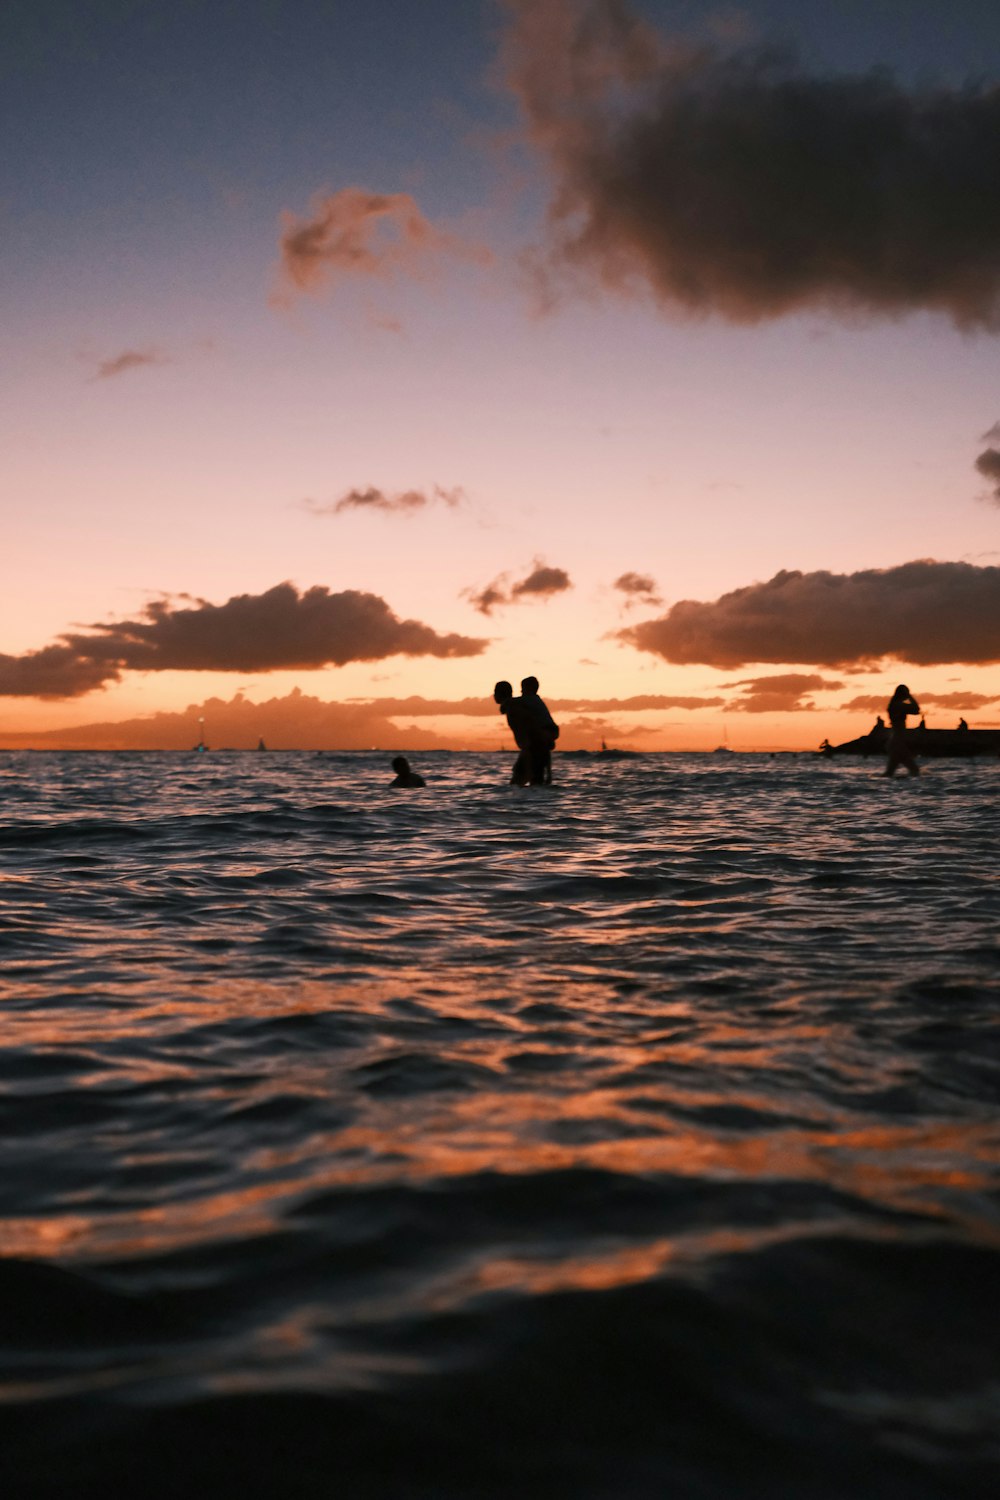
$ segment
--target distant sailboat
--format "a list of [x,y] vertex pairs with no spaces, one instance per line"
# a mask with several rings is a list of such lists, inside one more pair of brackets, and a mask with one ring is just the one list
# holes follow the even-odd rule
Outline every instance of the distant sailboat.
[[257,748],[258,751],[266,751],[267,747],[262,736],[259,740]]
[[728,730],[724,720],[723,729],[723,743],[715,748],[713,753],[718,754],[724,754],[735,753],[729,743]]

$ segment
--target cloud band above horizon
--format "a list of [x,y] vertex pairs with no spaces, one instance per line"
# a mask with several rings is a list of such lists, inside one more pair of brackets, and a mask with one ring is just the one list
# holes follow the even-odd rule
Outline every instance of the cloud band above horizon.
[[851,573],[781,571],[768,581],[731,591],[713,602],[679,601],[665,615],[615,632],[618,640],[677,664],[699,664],[728,669],[755,663],[806,664],[844,669],[854,666],[871,666],[886,658],[926,666],[951,663],[984,664],[1000,661],[1000,567],[922,560],[883,570],[872,569]]
[[403,656],[466,657],[482,654],[488,644],[487,639],[440,633],[420,621],[399,619],[380,596],[352,589],[336,593],[317,585],[301,593],[288,581],[258,595],[236,595],[220,606],[201,599],[180,607],[166,599],[147,604],[139,619],[89,625],[90,634],[67,632],[50,646],[18,656],[0,655],[0,696],[63,699],[82,695],[121,678],[125,671],[203,671],[268,672],[285,669],[310,669]]

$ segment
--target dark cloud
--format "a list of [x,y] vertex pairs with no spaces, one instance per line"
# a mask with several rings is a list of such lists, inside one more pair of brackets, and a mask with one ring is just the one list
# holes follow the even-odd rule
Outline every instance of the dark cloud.
[[886,658],[923,665],[1000,662],[1000,567],[954,562],[915,561],[894,568],[846,574],[781,571],[768,581],[737,589],[712,602],[680,601],[659,619],[642,622],[617,632],[617,639],[675,663],[697,663],[728,669],[758,662],[801,663],[844,670]]
[[959,711],[974,711],[987,705],[1000,701],[1000,695],[986,695],[969,691],[958,691],[950,693],[932,693],[920,692],[920,704]]
[[992,490],[992,498],[995,503],[1000,504],[1000,450],[990,447],[978,456],[975,462],[975,468],[990,483]]
[[547,597],[572,589],[572,584],[568,574],[563,569],[537,564],[532,571],[523,579],[513,584],[510,593],[511,602],[530,597]]
[[749,323],[805,309],[892,316],[919,309],[941,312],[962,328],[1000,326],[1000,89],[982,84],[905,87],[884,69],[857,76],[809,74],[787,53],[675,45],[631,14],[624,0],[505,0],[510,19],[504,57],[508,82],[520,99],[531,139],[552,169],[548,268],[579,273],[613,289],[648,288],[665,307]]
[[817,674],[783,673],[736,680],[722,685],[727,688],[744,688],[749,695],[760,692],[786,692],[798,694],[808,691],[833,691],[843,689],[844,683],[837,679],[827,679]]
[[351,510],[372,511],[388,514],[412,515],[438,501],[454,509],[466,500],[465,492],[458,486],[448,489],[435,485],[430,491],[416,490],[389,493],[373,486],[362,489],[352,489],[336,500],[325,504],[310,500],[303,501],[302,508],[317,516],[339,515]]
[[297,293],[317,293],[345,277],[393,278],[400,274],[421,279],[437,258],[447,256],[486,265],[493,258],[488,249],[435,226],[423,215],[410,193],[378,194],[359,187],[349,187],[328,195],[317,195],[311,202],[309,216],[301,220],[291,213],[283,213],[280,246],[280,284],[275,300],[285,304]]
[[658,592],[656,582],[651,576],[630,571],[622,574],[613,583],[613,588],[626,596],[627,607],[640,604],[652,607],[663,602]]
[[115,357],[104,360],[98,364],[94,378],[99,379],[111,378],[141,367],[167,363],[166,356],[154,350],[141,351],[135,350],[127,350]]
[[94,659],[70,645],[56,644],[20,656],[0,655],[0,697],[34,697],[46,699],[63,699],[79,696],[101,687],[111,680],[117,680],[120,674],[101,659]]
[[859,695],[840,705],[841,709],[845,711],[864,711],[884,713],[890,696],[890,690],[879,694],[869,694]]
[[334,593],[319,585],[300,593],[287,581],[259,595],[239,595],[218,606],[200,599],[187,608],[165,599],[148,604],[138,619],[89,625],[90,634],[65,633],[54,646],[19,657],[0,658],[0,696],[74,697],[120,678],[126,670],[156,670],[265,672],[282,669],[306,669],[387,658],[393,655],[451,657],[479,655],[489,642],[457,634],[442,635],[417,620],[400,620],[380,596],[353,590]]
[[[934,707],[946,709],[957,712],[973,712],[986,705],[1000,701],[1000,695],[987,695],[971,692],[936,693],[920,691],[919,701],[923,709]],[[885,714],[890,692],[860,695],[841,705],[844,710],[875,712]]]
[[739,680],[725,686],[743,689],[742,696],[730,701],[727,706],[732,711],[753,713],[814,711],[814,701],[804,695],[822,691],[834,691],[844,688],[844,682],[834,679],[826,679],[817,674],[784,673]]
[[468,598],[477,610],[484,615],[490,615],[495,608],[532,600],[548,598],[571,589],[573,585],[568,573],[563,569],[550,566],[536,559],[531,571],[523,578],[510,584],[510,573],[501,574],[482,589],[469,589],[462,591],[462,597]]

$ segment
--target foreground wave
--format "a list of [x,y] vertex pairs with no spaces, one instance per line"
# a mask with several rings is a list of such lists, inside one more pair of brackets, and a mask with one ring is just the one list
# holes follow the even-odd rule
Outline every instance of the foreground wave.
[[795,757],[650,756],[611,765],[561,762],[553,789],[509,789],[499,756],[425,756],[426,792],[389,793],[386,756],[0,756],[0,1043],[0,1451],[14,1496],[105,1495],[111,1485],[158,1497],[223,1485],[249,1495],[683,1497],[993,1496],[1000,1473],[998,1142],[1000,943],[995,763],[938,765],[918,782],[887,783],[870,769]]

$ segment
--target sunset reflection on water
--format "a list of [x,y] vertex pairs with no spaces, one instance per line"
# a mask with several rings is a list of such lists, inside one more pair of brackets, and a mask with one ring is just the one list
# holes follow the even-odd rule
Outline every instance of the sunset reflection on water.
[[[931,1284],[949,1283],[954,1329],[976,1325],[962,1290],[1000,1267],[995,1201],[1000,1153],[996,839],[982,809],[997,780],[939,773],[905,790],[824,763],[664,758],[620,766],[606,780],[577,763],[542,797],[496,784],[484,759],[449,760],[447,789],[399,802],[383,794],[380,765],[360,758],[347,775],[306,757],[259,761],[176,802],[170,789],[180,759],[63,759],[45,769],[56,817],[8,815],[9,877],[0,888],[2,975],[0,1254],[20,1340],[0,1386],[0,1409],[124,1399],[138,1408],[301,1394],[438,1404],[440,1383],[472,1370],[484,1412],[497,1400],[493,1378],[549,1401],[523,1351],[576,1380],[592,1347],[614,1347],[622,1400],[644,1410],[637,1370],[685,1369],[692,1347],[716,1352],[697,1377],[709,1403],[743,1400],[723,1372],[750,1357],[758,1385],[793,1380],[782,1401],[811,1401],[846,1334],[869,1359],[868,1327],[894,1307],[881,1342],[903,1371],[916,1367],[905,1326]],[[117,788],[116,812],[102,812],[105,777]]]

